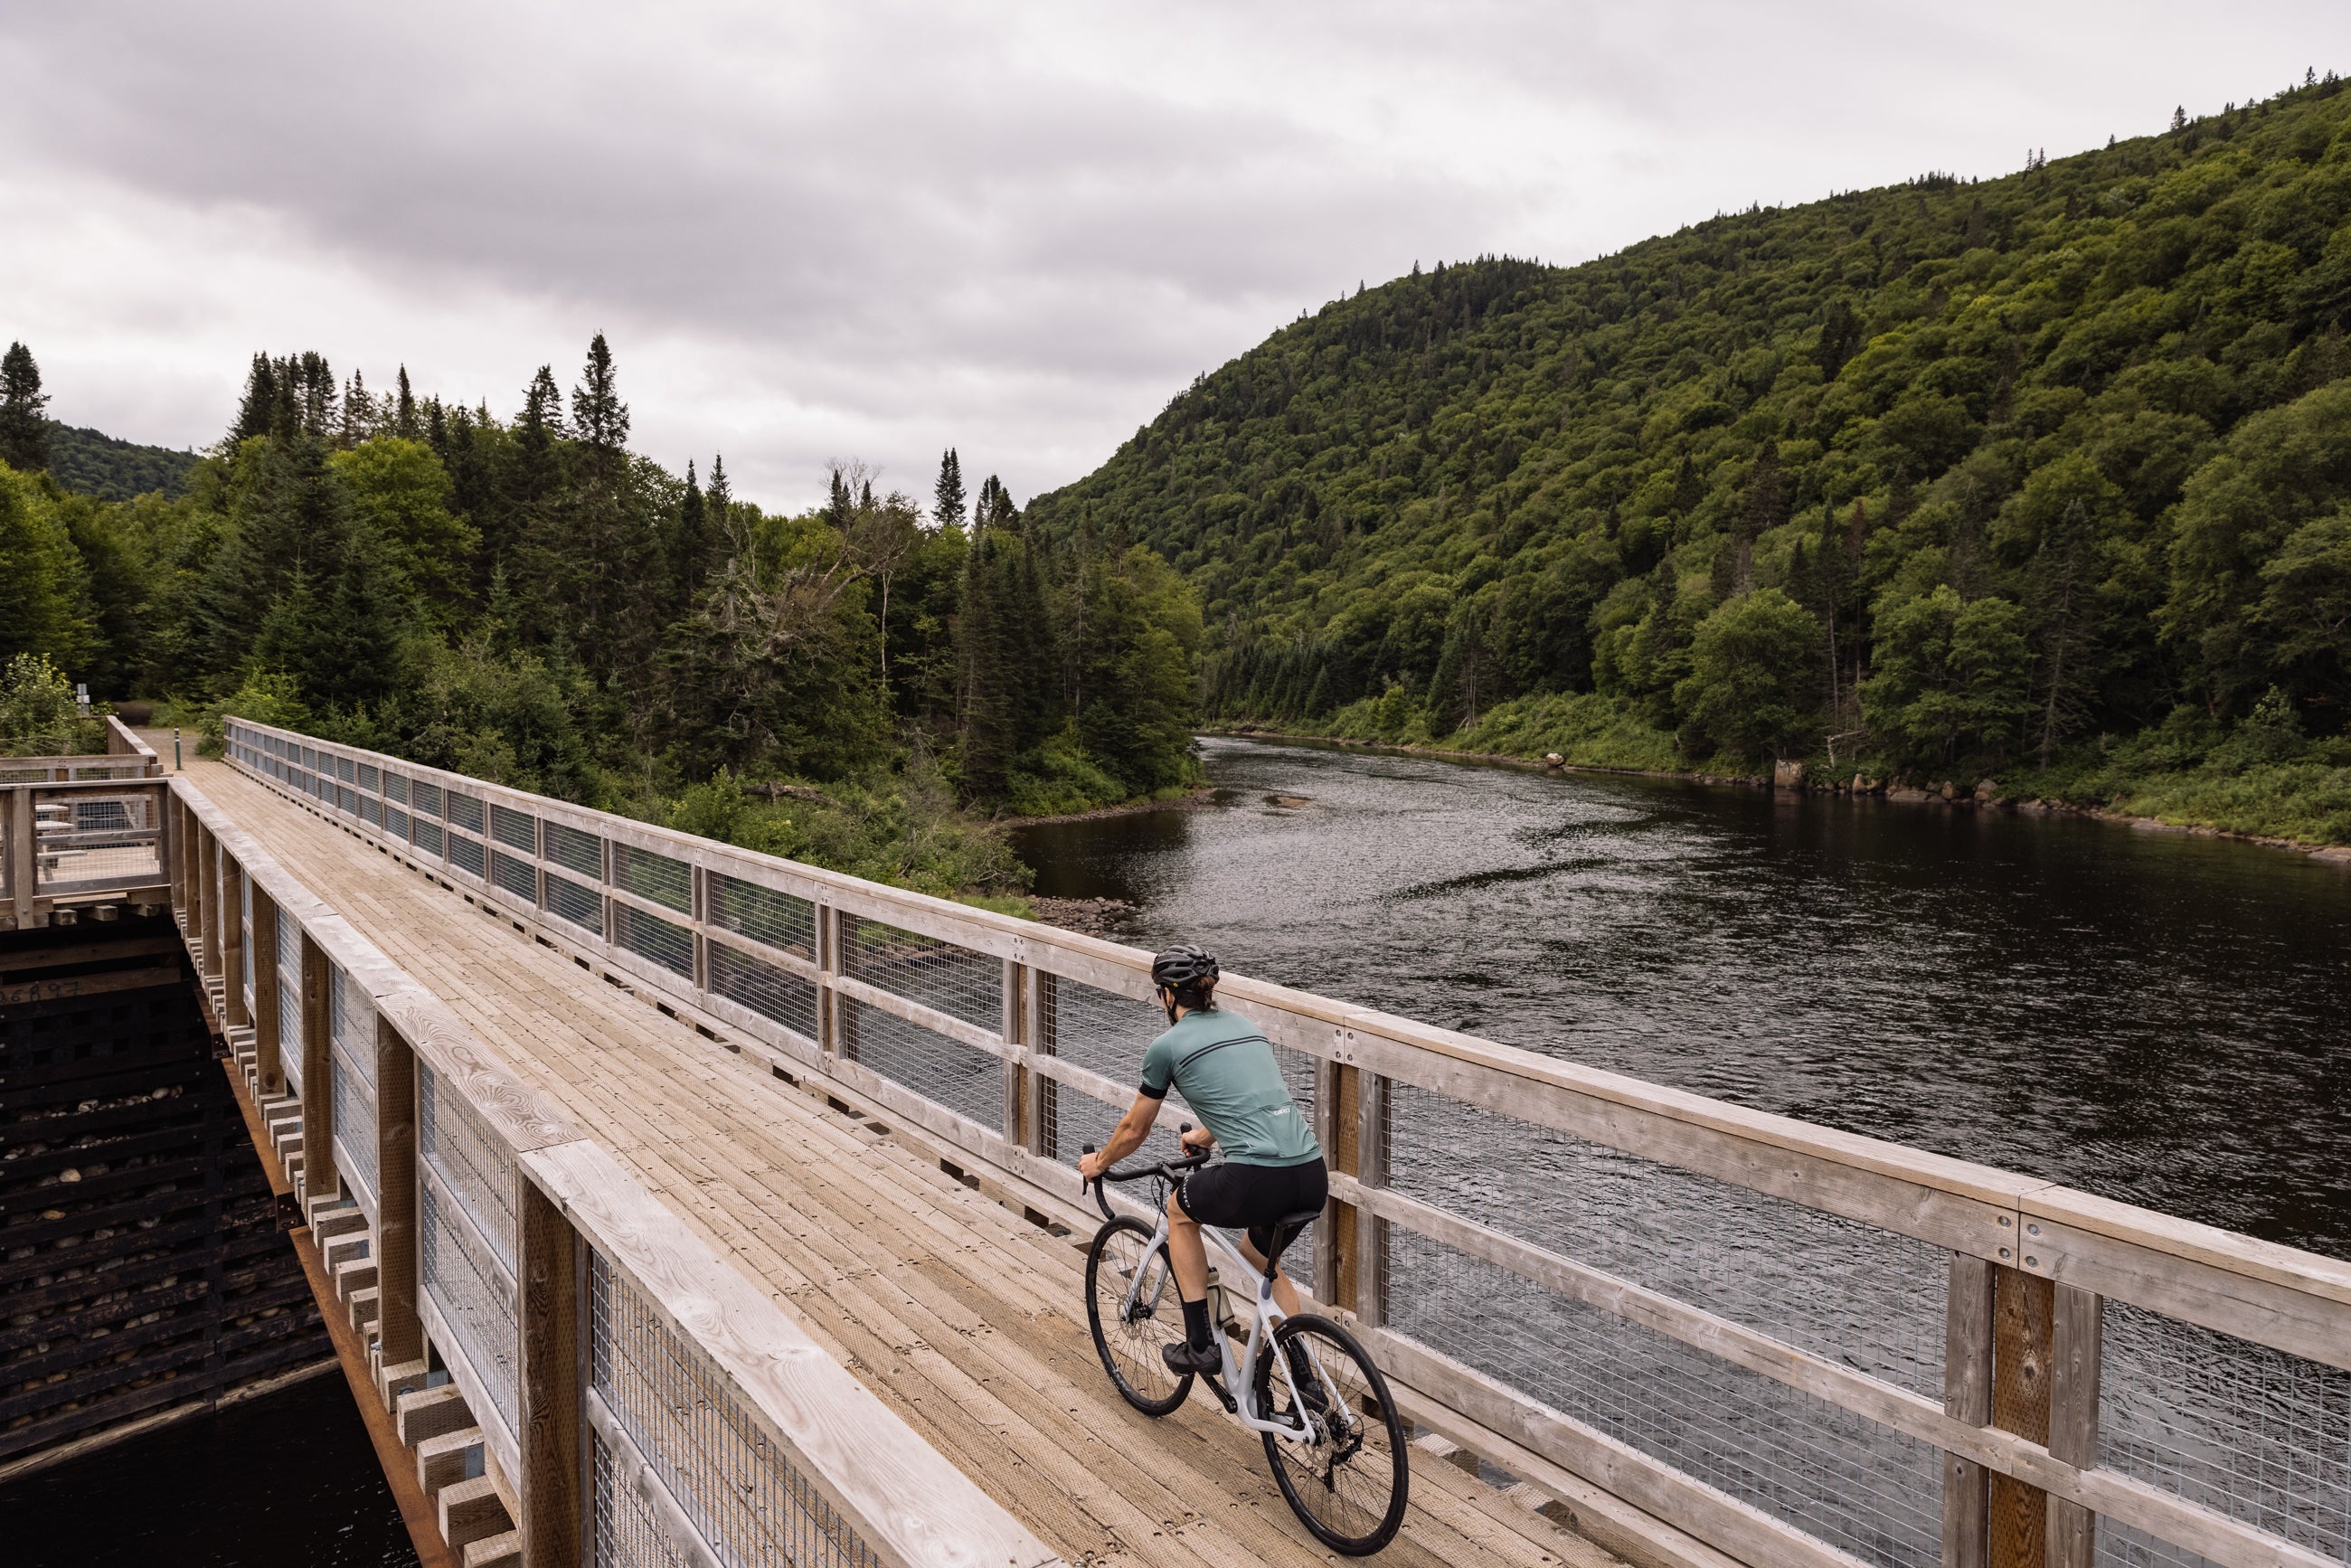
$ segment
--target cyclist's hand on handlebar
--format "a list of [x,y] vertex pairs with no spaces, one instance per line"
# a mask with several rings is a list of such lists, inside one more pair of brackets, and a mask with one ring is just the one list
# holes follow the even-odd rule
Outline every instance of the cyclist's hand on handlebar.
[[1109,1163],[1106,1152],[1090,1148],[1077,1164],[1082,1181],[1090,1182],[1098,1177]]
[[1193,1127],[1186,1125],[1179,1136],[1186,1155],[1205,1153],[1215,1146],[1215,1137],[1204,1127]]

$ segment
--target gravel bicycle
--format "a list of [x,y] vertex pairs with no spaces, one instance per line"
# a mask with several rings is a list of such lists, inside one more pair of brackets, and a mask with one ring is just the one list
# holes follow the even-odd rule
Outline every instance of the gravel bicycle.
[[[1261,1274],[1223,1232],[1202,1227],[1219,1285],[1211,1294],[1238,1308],[1244,1293],[1223,1282],[1257,1277],[1246,1343],[1238,1357],[1221,1321],[1216,1338],[1223,1357],[1223,1373],[1200,1375],[1228,1412],[1260,1436],[1278,1486],[1299,1519],[1320,1542],[1343,1555],[1370,1555],[1390,1543],[1406,1510],[1409,1477],[1405,1427],[1384,1377],[1355,1337],[1342,1324],[1316,1314],[1285,1315],[1271,1293],[1280,1254],[1318,1215],[1309,1211],[1285,1217],[1275,1228]],[[1106,1372],[1126,1402],[1148,1416],[1164,1416],[1182,1406],[1196,1378],[1166,1368],[1160,1347],[1186,1337],[1182,1312],[1167,1251],[1166,1196],[1183,1174],[1208,1161],[1206,1152],[1176,1160],[1106,1172],[1091,1185],[1105,1219],[1089,1249],[1086,1273],[1088,1315],[1094,1343]],[[1156,1226],[1112,1209],[1104,1183],[1154,1180]]]

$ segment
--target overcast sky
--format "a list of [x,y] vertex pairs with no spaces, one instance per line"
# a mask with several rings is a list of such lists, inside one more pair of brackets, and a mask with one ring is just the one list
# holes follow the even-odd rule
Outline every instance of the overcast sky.
[[740,496],[787,508],[820,497],[828,461],[858,458],[918,493],[954,444],[972,481],[998,471],[1020,500],[1087,473],[1183,386],[1306,309],[1423,264],[1499,252],[1573,263],[1749,203],[1792,204],[1938,168],[1983,176],[2163,126],[2177,102],[2196,112],[2273,92],[2309,67],[2351,70],[2351,5],[2314,4],[1838,3],[1057,5],[401,5],[0,3],[0,336],[33,346],[60,419],[144,443],[204,446],[226,424],[251,352],[317,350],[381,389],[403,360],[417,387],[510,415],[534,367],[549,361],[569,389],[592,331],[610,335],[641,449],[674,469],[723,449]]

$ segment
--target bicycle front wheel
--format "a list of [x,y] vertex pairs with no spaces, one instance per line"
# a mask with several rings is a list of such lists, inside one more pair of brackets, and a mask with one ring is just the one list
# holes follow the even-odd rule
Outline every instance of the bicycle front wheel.
[[1400,1525],[1408,1501],[1409,1470],[1404,1425],[1384,1379],[1354,1336],[1335,1322],[1310,1314],[1288,1319],[1275,1332],[1255,1372],[1257,1405],[1261,1415],[1311,1435],[1299,1440],[1267,1433],[1263,1445],[1279,1487],[1299,1518],[1320,1542],[1343,1555],[1369,1555],[1387,1546]]
[[1122,1216],[1103,1225],[1089,1249],[1086,1271],[1087,1309],[1093,1341],[1105,1371],[1126,1402],[1151,1416],[1165,1416],[1181,1406],[1191,1388],[1193,1375],[1171,1373],[1162,1357],[1161,1347],[1186,1339],[1183,1311],[1165,1246],[1150,1247],[1155,1229],[1134,1218]]

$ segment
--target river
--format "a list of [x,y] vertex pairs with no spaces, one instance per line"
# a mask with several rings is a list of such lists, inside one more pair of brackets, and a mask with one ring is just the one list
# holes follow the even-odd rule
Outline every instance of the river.
[[1983,1162],[2338,1257],[2351,1250],[2351,875],[2336,864],[2253,846],[2088,821],[1761,792],[1671,780],[1530,770],[1211,737],[1202,742],[1215,797],[1207,807],[1026,828],[1016,840],[1044,895],[1123,898],[1139,904],[1131,941],[1200,940],[1233,969],[1771,1112]]

